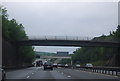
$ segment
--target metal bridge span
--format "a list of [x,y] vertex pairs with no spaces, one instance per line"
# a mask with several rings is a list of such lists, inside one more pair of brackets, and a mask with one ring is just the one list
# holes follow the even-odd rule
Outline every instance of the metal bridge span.
[[118,47],[116,48],[120,47],[120,42],[115,42],[105,41],[101,41],[87,40],[23,40],[15,42],[18,44],[16,45],[23,46],[67,46],[82,47]]
[[53,36],[55,37],[50,37],[44,36],[46,37],[37,37],[39,38],[35,37],[27,37],[30,39],[24,40],[20,40],[16,42],[19,46],[69,46],[84,47],[120,47],[120,42],[118,41],[103,40],[92,40],[92,38],[86,37],[87,38],[83,37],[85,38],[79,37],[71,37],[67,36],[69,37],[66,36],[64,37],[65,36],[61,37]]

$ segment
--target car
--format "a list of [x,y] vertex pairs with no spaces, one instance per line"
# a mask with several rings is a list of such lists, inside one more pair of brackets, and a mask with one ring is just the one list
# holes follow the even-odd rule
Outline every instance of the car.
[[80,67],[80,64],[76,64],[75,67],[78,68]]
[[65,68],[68,68],[68,64],[65,64]]
[[58,64],[58,67],[62,67],[62,64]]
[[49,69],[53,70],[53,64],[50,62],[45,62],[43,66],[44,66],[44,70]]
[[63,64],[58,64],[58,67],[65,67],[65,65]]
[[0,65],[0,76],[2,76],[2,80],[0,81],[4,81],[6,77],[6,73],[4,69],[3,70],[2,65]]
[[54,62],[53,67],[57,67],[56,68],[59,66],[55,63]]
[[85,67],[93,67],[93,65],[89,63],[85,65],[87,66]]

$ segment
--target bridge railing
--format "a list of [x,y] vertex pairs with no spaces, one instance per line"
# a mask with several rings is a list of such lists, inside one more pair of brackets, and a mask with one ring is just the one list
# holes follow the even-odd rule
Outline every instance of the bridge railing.
[[92,37],[87,37],[73,36],[28,36],[28,39],[33,40],[92,40],[94,38]]
[[[48,36],[28,36],[28,39],[31,40],[79,40],[77,41],[82,40],[87,40],[85,41],[89,40],[96,41],[111,42],[119,42],[120,40],[114,39],[98,39],[93,37],[89,37],[75,36],[50,36],[46,35]],[[23,38],[22,40],[24,40]],[[26,40],[26,39],[25,38],[25,40]]]

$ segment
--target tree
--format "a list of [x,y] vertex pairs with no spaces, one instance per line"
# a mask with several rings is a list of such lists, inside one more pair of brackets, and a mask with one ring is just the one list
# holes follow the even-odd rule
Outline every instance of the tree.
[[[9,42],[13,45],[16,46],[14,42],[19,41],[17,40],[27,39],[28,39],[28,38],[24,29],[24,26],[21,24],[20,24],[14,19],[9,20],[8,18],[7,9],[6,8],[2,8],[2,37],[3,39],[8,41]],[[20,47],[19,51],[21,60],[21,63],[25,64],[26,63],[31,63],[33,60],[35,56],[34,48],[31,46],[23,46],[25,47]]]
[[[88,63],[91,62],[95,64],[96,65],[113,66],[110,64],[108,64],[108,60],[109,61],[116,55],[117,51],[116,52],[117,48],[112,48],[98,47],[82,47],[73,52],[74,54],[72,56],[73,63],[80,62],[82,64]],[[112,42],[113,38],[115,40],[120,40],[120,26],[118,26],[115,32],[114,30],[112,33],[110,31],[110,35],[105,35],[103,34],[102,36],[93,38],[92,40],[111,40]]]

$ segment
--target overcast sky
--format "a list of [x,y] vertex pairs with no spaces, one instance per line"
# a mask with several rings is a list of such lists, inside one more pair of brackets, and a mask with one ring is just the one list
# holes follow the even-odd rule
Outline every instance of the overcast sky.
[[[116,2],[4,2],[3,5],[7,8],[10,20],[11,19],[13,18],[17,20],[17,22],[22,23],[28,36],[43,36],[47,35],[54,36],[73,36],[88,37],[92,37],[99,36],[103,34],[109,34],[110,31],[112,31],[116,30],[118,23],[118,3]],[[69,51],[70,53],[77,48],[69,47],[36,47],[34,48],[38,51],[48,51],[52,52],[61,51]]]

